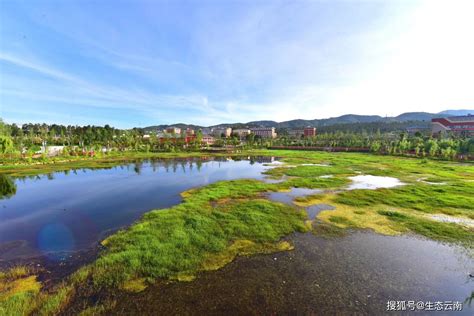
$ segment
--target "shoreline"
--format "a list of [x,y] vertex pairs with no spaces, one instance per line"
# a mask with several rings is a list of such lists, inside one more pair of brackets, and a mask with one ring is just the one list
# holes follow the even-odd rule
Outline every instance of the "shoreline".
[[464,164],[470,166],[474,166],[474,161],[442,160],[430,157],[409,156],[397,155],[384,155],[367,152],[337,152],[308,150],[276,149],[271,148],[269,149],[254,149],[238,151],[201,151],[179,152],[121,152],[117,154],[106,155],[102,157],[67,157],[58,157],[50,158],[46,161],[25,162],[17,163],[0,163],[0,175],[15,176],[26,176],[44,174],[83,168],[88,168],[92,169],[101,168],[110,168],[125,162],[130,162],[135,160],[154,159],[178,159],[197,158],[220,157],[263,156],[280,156],[285,157],[285,153],[292,153],[292,157],[303,158],[308,154],[313,153],[341,154],[369,156],[378,157],[382,160],[387,158],[402,159],[425,160],[435,162],[445,163]]
[[195,158],[222,157],[260,156],[271,156],[274,152],[267,150],[247,150],[238,152],[209,152],[201,151],[173,153],[165,152],[155,153],[129,152],[125,154],[117,155],[109,155],[102,157],[79,157],[72,159],[62,159],[60,160],[54,159],[43,162],[8,164],[0,163],[0,174],[16,176],[17,175],[29,175],[46,174],[52,172],[84,168],[106,168],[115,166],[121,163],[137,160],[150,159],[180,159]]

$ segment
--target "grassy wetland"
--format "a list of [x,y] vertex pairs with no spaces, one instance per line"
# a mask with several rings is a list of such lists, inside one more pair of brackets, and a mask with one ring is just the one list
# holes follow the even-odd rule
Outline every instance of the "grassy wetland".
[[[259,150],[240,155],[280,156],[280,163],[273,163],[264,171],[266,180],[240,179],[216,182],[181,192],[182,201],[174,206],[145,213],[138,221],[101,240],[101,249],[94,260],[57,282],[45,284],[39,279],[40,269],[16,265],[5,268],[0,275],[0,314],[11,315],[78,313],[85,315],[106,314],[123,307],[122,297],[137,299],[149,295],[158,286],[188,282],[188,286],[211,275],[240,257],[250,258],[259,254],[276,254],[297,251],[299,241],[293,242],[290,236],[311,234],[317,238],[336,240],[350,233],[368,231],[390,236],[412,235],[462,248],[472,260],[474,248],[474,165],[424,159],[379,156],[364,154]],[[72,168],[74,164],[69,162],[56,165],[2,167],[1,173],[14,177],[38,174]],[[400,184],[392,187],[350,188],[351,183],[360,175],[369,175],[380,181],[396,178]],[[292,197],[291,203],[283,203],[267,198],[270,192],[289,192],[293,188],[315,189],[313,193]],[[102,162],[82,161],[76,168],[98,168],[109,167],[121,162],[116,159]],[[312,220],[307,216],[306,208],[319,204],[330,205],[332,209],[320,210]]]

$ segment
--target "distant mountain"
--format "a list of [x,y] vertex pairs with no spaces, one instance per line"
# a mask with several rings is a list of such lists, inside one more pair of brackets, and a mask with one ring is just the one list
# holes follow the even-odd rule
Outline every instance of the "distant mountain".
[[143,128],[146,132],[153,131],[163,130],[171,126],[176,127],[183,129],[190,128],[196,130],[197,130],[204,127],[202,126],[195,125],[182,123],[178,123],[176,124],[172,124],[168,125],[162,124],[164,125],[158,125],[150,126]]
[[454,116],[462,116],[470,114],[474,115],[474,109],[461,109],[459,110],[449,110],[443,111],[437,114],[445,115]]
[[435,114],[424,112],[408,112],[399,115],[390,120],[395,121],[431,121],[432,118],[441,117],[445,115],[441,114]]
[[[214,125],[208,127],[230,127],[234,128],[257,127],[274,127],[278,129],[286,129],[299,128],[308,126],[325,127],[336,125],[340,126],[344,124],[353,124],[388,123],[395,123],[391,126],[420,125],[425,126],[433,118],[454,116],[461,115],[474,114],[474,110],[448,110],[437,113],[419,112],[407,112],[394,117],[383,117],[376,115],[364,115],[348,114],[337,117],[322,119],[305,120],[301,119],[279,122],[269,120],[255,121],[244,123],[231,123]],[[145,127],[144,131],[161,130],[171,126],[176,126],[182,128],[189,128],[198,129],[203,127],[201,126],[179,123],[180,124],[162,125]],[[405,123],[400,125],[396,123]]]
[[365,123],[378,121],[383,120],[383,118],[377,115],[359,115],[349,114],[347,115],[343,115],[339,117],[331,118],[326,120],[322,120],[320,121],[325,121],[325,125],[329,124],[338,123]]
[[252,127],[256,127],[260,126],[265,127],[271,127],[279,124],[278,122],[269,120],[264,120],[266,121],[255,121],[249,122],[243,125],[247,125]]

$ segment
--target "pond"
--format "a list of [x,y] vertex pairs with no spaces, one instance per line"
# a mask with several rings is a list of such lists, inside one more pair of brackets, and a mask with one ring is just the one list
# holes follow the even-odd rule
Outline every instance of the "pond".
[[396,178],[383,176],[363,175],[359,175],[357,176],[353,176],[348,178],[353,181],[352,182],[347,189],[349,190],[362,189],[367,189],[390,188],[403,185],[405,184]]
[[[181,201],[180,193],[194,187],[206,185],[217,181],[244,178],[264,179],[262,172],[270,167],[264,163],[273,162],[273,158],[255,158],[243,160],[215,159],[206,160],[192,159],[143,161],[125,164],[108,169],[83,169],[67,172],[59,172],[47,175],[18,179],[13,179],[14,189],[9,190],[8,198],[0,199],[0,261],[42,255],[46,255],[53,259],[60,259],[68,253],[88,248],[116,229],[130,224],[139,218],[143,213],[153,209],[165,208],[177,204]],[[11,181],[5,181],[4,187],[12,187]]]
[[307,207],[306,208],[306,209],[308,216],[311,220],[315,219],[318,214],[323,211],[328,210],[333,210],[336,208],[333,206],[328,204],[320,203],[318,204],[314,204]]
[[322,190],[318,189],[296,188],[292,188],[288,191],[278,192],[271,192],[267,194],[268,199],[274,201],[291,205],[293,205],[293,202],[296,197],[300,197],[304,196],[323,192]]

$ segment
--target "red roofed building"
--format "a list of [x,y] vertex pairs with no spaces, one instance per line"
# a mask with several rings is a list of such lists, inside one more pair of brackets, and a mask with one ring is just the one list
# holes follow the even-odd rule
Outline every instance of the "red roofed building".
[[437,135],[448,132],[459,134],[474,135],[474,115],[469,114],[465,116],[457,116],[445,118],[436,118],[432,119],[432,134]]

